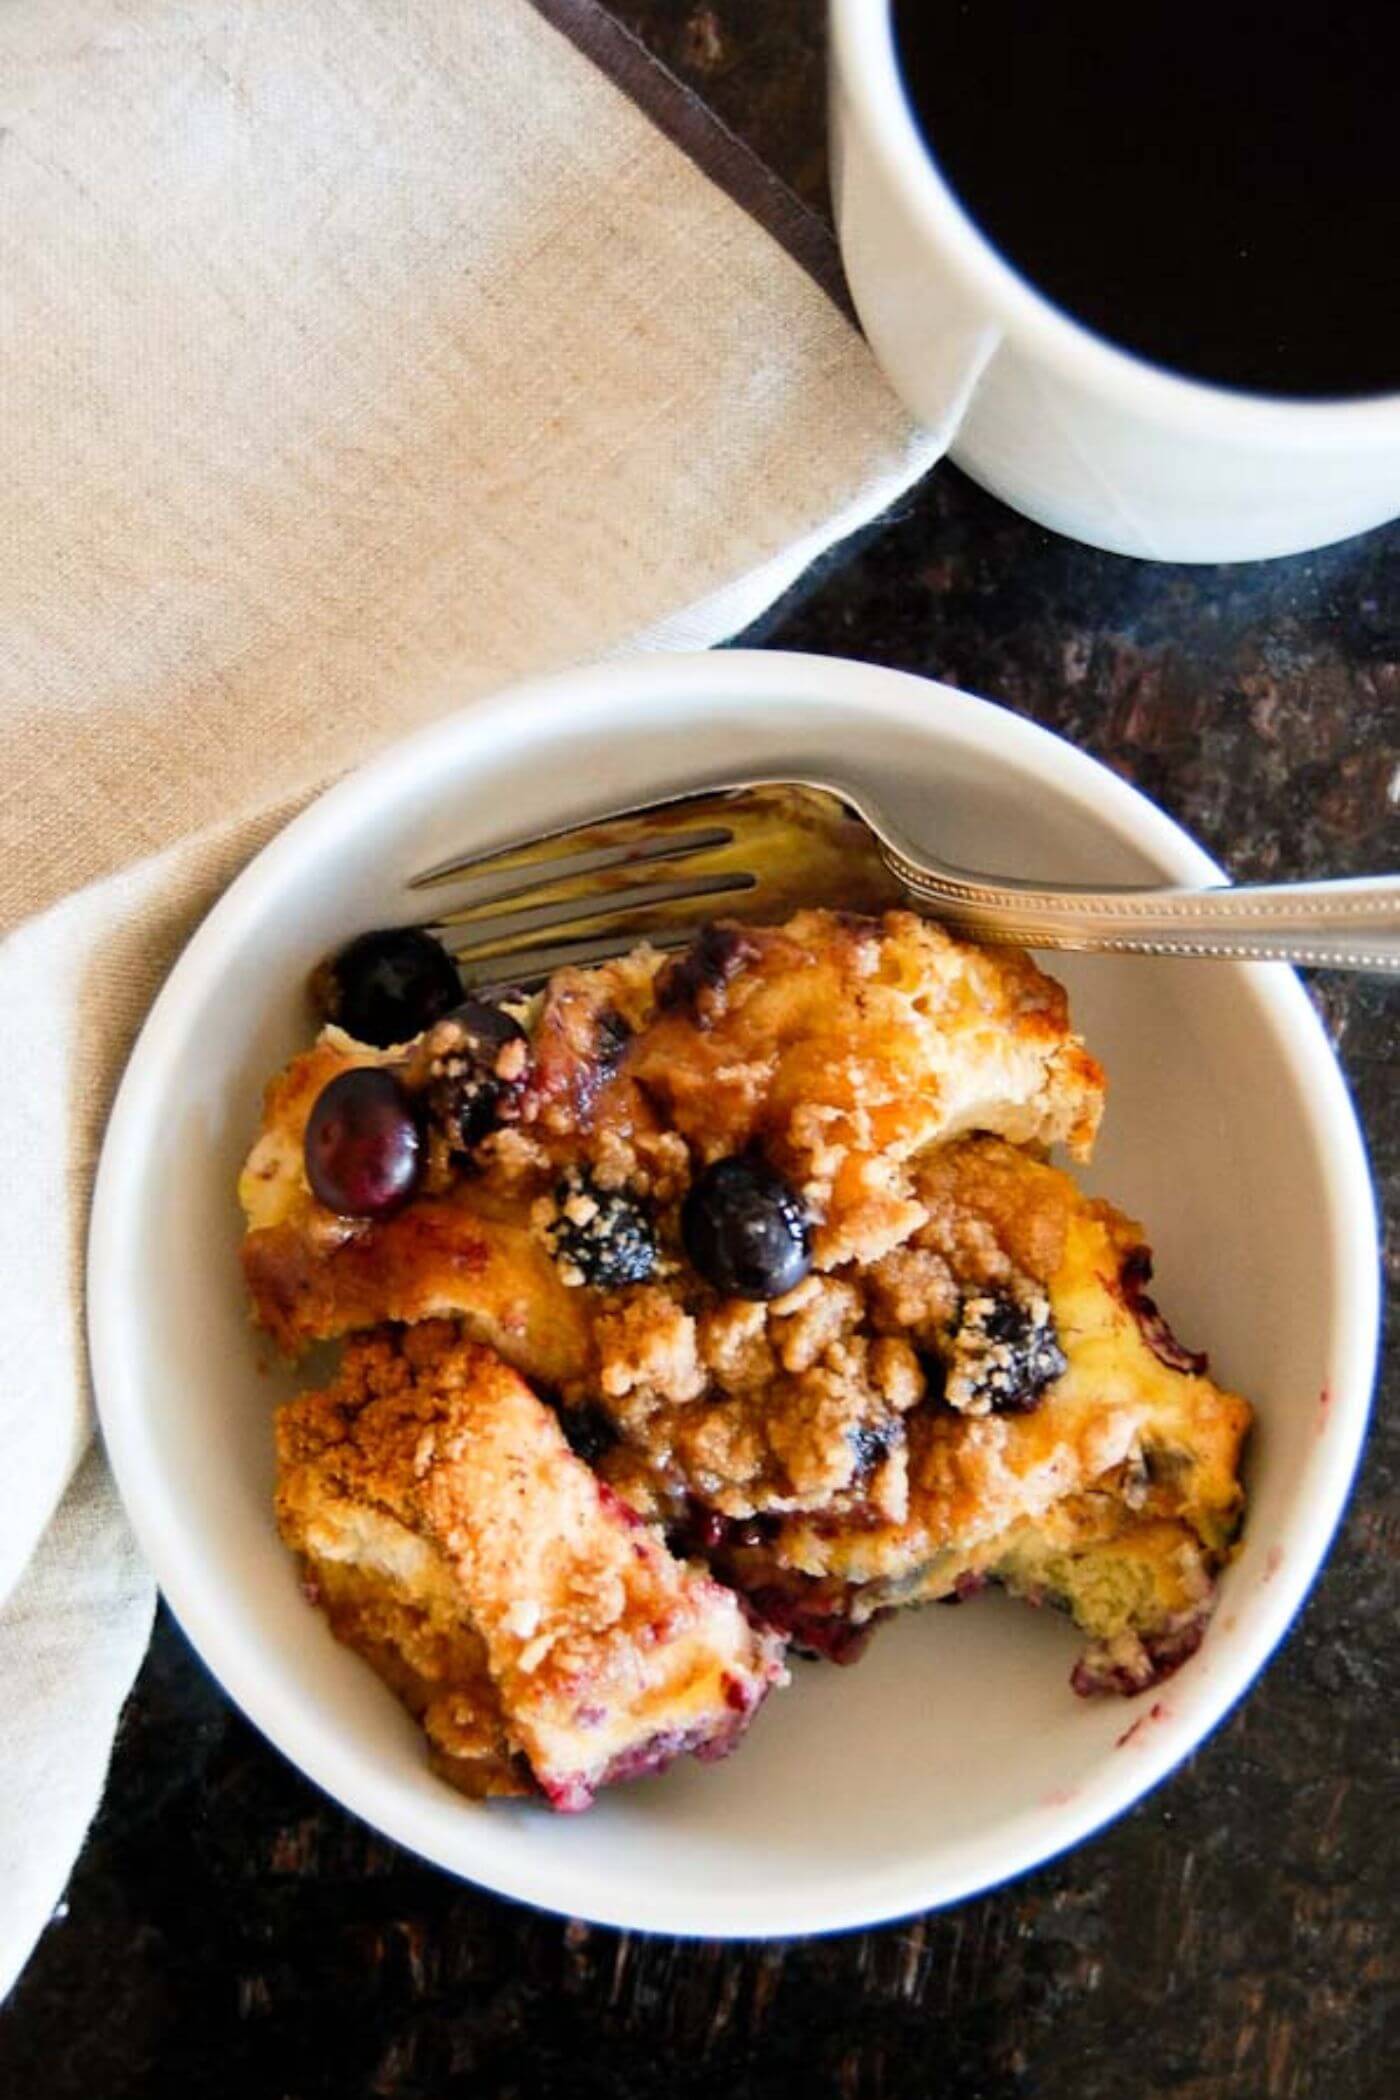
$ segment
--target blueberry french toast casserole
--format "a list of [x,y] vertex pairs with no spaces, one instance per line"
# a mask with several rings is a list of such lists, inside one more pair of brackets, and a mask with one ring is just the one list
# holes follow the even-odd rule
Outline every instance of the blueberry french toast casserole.
[[277,1518],[310,1597],[421,1720],[435,1769],[469,1795],[530,1795],[569,1811],[606,1783],[731,1749],[795,1652],[849,1664],[892,1611],[996,1586],[1069,1613],[1086,1642],[1072,1681],[1078,1693],[1139,1692],[1179,1665],[1201,1641],[1241,1517],[1240,1461],[1251,1410],[1176,1341],[1150,1295],[1151,1261],[1142,1229],[1048,1157],[1088,1158],[1103,1109],[1104,1074],[1071,1027],[1064,990],[1018,950],[985,951],[903,911],[872,919],[810,909],[775,927],[718,922],[670,957],[644,946],[618,961],[558,972],[540,994],[464,1001],[453,964],[429,936],[411,929],[361,935],[312,978],[322,1031],[267,1087],[261,1127],[241,1178],[244,1271],[256,1321],[288,1356],[343,1339],[338,1375],[280,1410]]

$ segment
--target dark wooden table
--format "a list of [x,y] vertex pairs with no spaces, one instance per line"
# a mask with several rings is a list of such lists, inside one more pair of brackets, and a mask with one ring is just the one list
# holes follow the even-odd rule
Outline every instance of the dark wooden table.
[[[735,1948],[639,1939],[518,1910],[422,1867],[324,1801],[252,1733],[163,1618],[123,1723],[106,1800],[67,1897],[0,2023],[0,2093],[32,2100],[342,2100],[514,2100],[547,2095],[634,2100],[925,2100],[1391,2100],[1400,2090],[1400,1790],[1394,1713],[1400,1686],[1400,1380],[1389,1352],[1369,1451],[1344,1528],[1302,1621],[1248,1700],[1188,1766],[1110,1831],[1039,1873],[961,1908],[852,1937]],[[1139,565],[1057,542],[940,468],[902,509],[767,619],[759,640],[922,670],[999,698],[1090,748],[1165,804],[1240,876],[1359,871],[1400,861],[1400,530],[1381,532],[1313,557],[1245,568],[1194,570]],[[610,0],[617,12],[817,207],[824,207],[820,0]],[[1364,1116],[1392,1238],[1400,1204],[1400,1122],[1394,1092],[1400,999],[1371,985],[1317,987]]]

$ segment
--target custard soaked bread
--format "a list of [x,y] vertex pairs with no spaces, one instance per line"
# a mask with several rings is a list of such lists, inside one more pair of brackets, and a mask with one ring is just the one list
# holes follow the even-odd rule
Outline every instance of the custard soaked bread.
[[696,1567],[685,1565],[570,1451],[554,1415],[492,1351],[463,1341],[446,1322],[358,1338],[331,1387],[293,1400],[278,1416],[278,1524],[338,1637],[367,1657],[423,1723],[438,1771],[470,1795],[542,1792],[557,1810],[586,1808],[598,1786],[667,1765],[686,1751],[710,1759],[730,1750],[769,1688],[784,1679],[780,1640],[747,1620],[734,1595]]
[[[1144,1289],[1151,1267],[1141,1229],[1044,1160],[1051,1145],[1086,1157],[1103,1109],[1103,1074],[1071,1027],[1064,992],[1022,953],[979,950],[904,912],[873,921],[811,910],[776,928],[715,926],[670,961],[645,948],[615,963],[557,973],[542,996],[491,1008],[470,1000],[401,1043],[361,1044],[333,1025],[267,1089],[262,1128],[243,1175],[244,1266],[256,1317],[287,1352],[396,1323],[347,1357],[347,1374],[413,1358],[415,1326],[448,1318],[536,1383],[580,1457],[570,1461],[681,1553],[701,1557],[763,1620],[817,1651],[847,1656],[886,1610],[995,1582],[1066,1607],[1092,1639],[1079,1684],[1134,1689],[1182,1659],[1203,1626],[1242,1506],[1237,1468],[1250,1410],[1175,1343]],[[524,1432],[523,1388],[492,1384],[476,1357],[480,1392],[517,1393],[508,1419]],[[463,1707],[489,1736],[490,1700],[474,1691]]]
[[904,1417],[902,1436],[853,1491],[819,1511],[717,1534],[716,1549],[745,1587],[771,1593],[779,1616],[800,1614],[812,1641],[849,1647],[842,1632],[895,1605],[965,1594],[987,1579],[1064,1604],[1094,1641],[1090,1667],[1142,1683],[1199,1637],[1244,1504],[1238,1469],[1251,1410],[1174,1341],[1145,1289],[1151,1263],[1141,1229],[1106,1202],[1084,1198],[1067,1175],[996,1140],[978,1138],[940,1149],[925,1162],[917,1181],[929,1218],[871,1295],[874,1325],[896,1321],[919,1342],[931,1399]]

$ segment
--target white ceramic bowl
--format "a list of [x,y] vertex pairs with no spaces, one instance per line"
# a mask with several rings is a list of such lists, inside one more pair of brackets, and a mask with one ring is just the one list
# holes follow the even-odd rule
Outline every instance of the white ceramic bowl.
[[303,1600],[271,1520],[271,1408],[289,1381],[262,1370],[240,1290],[235,1175],[254,1126],[262,1081],[308,1034],[301,989],[309,961],[352,932],[407,912],[400,884],[413,868],[696,777],[821,769],[825,759],[864,777],[893,813],[966,865],[1078,879],[1214,879],[1215,867],[1168,819],[1095,762],[1008,712],[919,679],[832,659],[736,652],[611,664],[516,689],[419,734],[329,792],[261,854],[211,913],[167,982],[133,1055],[107,1135],[93,1217],[89,1274],[92,1353],[104,1432],[125,1501],[164,1592],[205,1661],[252,1720],[322,1788],[401,1844],[502,1894],[613,1925],[706,1935],[780,1935],[856,1926],[963,1898],[1066,1848],[1126,1808],[1201,1740],[1259,1672],[1304,1597],[1337,1523],[1364,1432],[1378,1327],[1375,1223],[1365,1158],[1343,1082],[1303,989],[1281,967],[1096,959],[1065,962],[1079,1022],[1112,1076],[1110,1107],[1093,1179],[1150,1224],[1164,1303],[1184,1339],[1209,1342],[1217,1372],[1258,1401],[1246,1536],[1205,1647],[1153,1698],[1084,1702],[1066,1682],[1077,1644],[1068,1624],[993,1596],[887,1625],[854,1671],[797,1663],[793,1688],[771,1700],[733,1760],[618,1790],[581,1819],[465,1802],[429,1774],[415,1728],[366,1667],[336,1644]]

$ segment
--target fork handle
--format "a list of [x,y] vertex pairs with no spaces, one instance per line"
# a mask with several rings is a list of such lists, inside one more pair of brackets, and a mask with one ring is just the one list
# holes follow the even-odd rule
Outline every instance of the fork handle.
[[1022,882],[988,882],[973,876],[930,873],[892,852],[889,865],[914,902],[928,907],[941,921],[982,941],[1059,949],[1281,962],[1400,977],[1400,876],[1190,889],[1053,890]]

